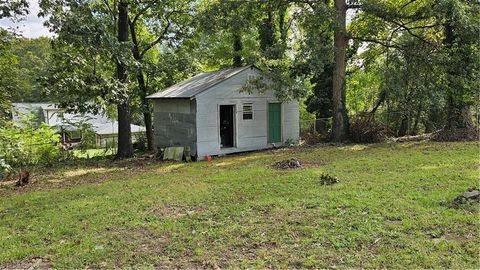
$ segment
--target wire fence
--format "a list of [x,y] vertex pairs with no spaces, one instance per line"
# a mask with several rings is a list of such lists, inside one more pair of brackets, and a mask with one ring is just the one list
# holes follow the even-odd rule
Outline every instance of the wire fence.
[[319,118],[317,119],[304,119],[300,121],[300,137],[303,134],[311,133],[324,134],[324,135],[328,134],[332,124],[332,118]]

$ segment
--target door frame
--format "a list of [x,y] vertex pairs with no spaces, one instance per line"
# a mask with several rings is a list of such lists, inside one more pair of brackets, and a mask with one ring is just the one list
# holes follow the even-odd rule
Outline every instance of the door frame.
[[[283,143],[284,129],[284,109],[283,102],[282,102],[275,100],[267,100],[266,116],[267,136],[267,144],[279,143]],[[269,108],[269,104],[280,104],[280,113],[281,119],[280,123],[281,127],[280,132],[280,141],[278,142],[272,142],[274,143],[269,142],[269,137],[270,133],[269,126],[269,115],[270,111]]]
[[[217,127],[218,145],[220,149],[226,149],[237,148],[237,118],[236,120],[237,111],[236,104],[234,103],[222,103],[217,105]],[[221,144],[220,124],[220,123],[220,106],[233,106],[233,146],[231,147],[222,147]]]

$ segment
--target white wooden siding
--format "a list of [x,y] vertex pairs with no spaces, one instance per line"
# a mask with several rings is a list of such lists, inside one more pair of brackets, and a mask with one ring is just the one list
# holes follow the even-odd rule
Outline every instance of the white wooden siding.
[[[247,80],[249,74],[253,74],[260,75],[258,70],[254,69],[248,69],[196,96],[197,152],[200,159],[207,155],[215,155],[254,150],[272,147],[267,143],[268,133],[268,102],[278,102],[272,90],[265,93],[247,93],[238,91]],[[235,105],[235,134],[236,148],[220,148],[219,127],[219,105]],[[299,114],[297,101],[287,102],[282,104],[282,140],[285,141],[288,139],[297,141],[299,137]],[[243,103],[251,103],[253,111],[253,120],[243,120]]]

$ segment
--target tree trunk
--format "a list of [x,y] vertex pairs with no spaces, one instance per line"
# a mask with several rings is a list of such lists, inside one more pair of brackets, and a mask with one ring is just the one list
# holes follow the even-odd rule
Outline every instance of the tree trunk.
[[235,26],[233,29],[233,54],[234,52],[233,59],[233,65],[234,67],[238,67],[242,66],[242,52],[243,46],[241,38],[240,29],[237,29]]
[[[445,129],[449,130],[462,129],[473,129],[474,127],[472,116],[470,109],[470,107],[463,102],[459,100],[455,100],[456,98],[454,93],[449,93],[447,101],[447,120],[446,124]],[[450,90],[449,92],[455,92]]]
[[[116,158],[119,159],[127,158],[132,156],[133,152],[131,135],[129,98],[127,96],[117,103],[118,119],[118,148]],[[120,1],[118,5],[118,42],[123,43],[128,41],[128,4],[124,1]],[[125,64],[118,59],[116,64],[117,70],[117,79],[122,83],[127,83],[128,79],[127,70]]]
[[407,115],[403,115],[401,118],[401,119],[397,134],[398,137],[402,137],[408,135],[409,135],[408,132],[409,119]]
[[280,42],[282,46],[285,46],[287,42],[288,34],[287,22],[286,17],[288,15],[287,11],[287,7],[286,5],[279,8],[279,16],[278,20],[280,36]]
[[419,129],[418,125],[420,121],[421,115],[423,108],[423,107],[421,104],[417,110],[417,114],[416,112],[414,123],[412,129],[410,133],[410,135],[418,135],[419,131]]
[[333,82],[333,93],[332,97],[333,105],[332,103],[333,113],[332,141],[339,142],[346,140],[348,136],[348,116],[346,111],[345,102],[346,95],[345,88],[346,58],[346,50],[348,41],[346,29],[346,5],[345,0],[335,0],[334,3],[335,9],[337,13],[337,26],[334,33],[334,59],[335,65],[332,78]]
[[148,151],[152,151],[154,147],[153,146],[153,138],[152,117],[149,105],[147,98],[146,98],[148,93],[146,84],[144,79],[144,75],[142,71],[140,69],[137,74],[137,79],[139,87],[140,92],[140,96],[142,104],[142,109],[143,113],[146,132],[147,147]]
[[[461,129],[470,129],[474,127],[470,108],[463,99],[462,94],[462,85],[457,84],[455,78],[459,69],[456,65],[447,63],[447,74],[447,120],[446,125],[444,128],[448,130]],[[455,41],[455,36],[454,23],[450,17],[445,24],[444,29],[444,43],[449,55],[449,59],[456,59],[452,48]]]
[[[150,107],[147,99],[148,91],[147,86],[145,82],[143,70],[139,69],[136,76],[139,89],[139,93],[141,101],[141,106],[144,118],[146,133],[147,147],[148,151],[152,151],[154,147],[153,142],[153,137],[152,116],[150,111]],[[132,51],[133,56],[136,61],[142,62],[143,56],[140,52],[139,44],[137,38],[135,26],[135,22],[129,21],[129,25],[132,41],[134,45]]]
[[267,17],[265,18],[260,26],[259,37],[260,35],[260,48],[263,53],[266,54],[269,49],[274,45],[275,41],[275,27],[273,19],[273,15],[271,10],[271,7],[267,7],[268,9],[266,13]]

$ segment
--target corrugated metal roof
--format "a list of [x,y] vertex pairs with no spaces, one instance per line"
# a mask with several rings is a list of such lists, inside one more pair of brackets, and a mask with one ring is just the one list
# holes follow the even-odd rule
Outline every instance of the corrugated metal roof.
[[44,110],[61,110],[58,106],[57,104],[53,103],[39,102],[41,103],[12,103],[12,107],[19,112],[24,113],[29,113],[32,111],[36,111],[40,108]]
[[152,99],[159,98],[190,98],[195,96],[200,93],[225,80],[237,74],[246,69],[255,67],[253,65],[248,65],[248,66],[225,69],[217,71],[204,73],[199,74],[189,79],[174,85],[164,90],[151,95],[147,97]]
[[[119,122],[115,121],[114,122],[108,123],[94,127],[93,128],[94,132],[99,135],[113,135],[118,134],[118,123]],[[140,126],[132,124],[131,125],[131,133],[136,133],[145,132],[145,127]]]
[[38,114],[39,110],[42,109],[45,122],[51,126],[71,130],[78,129],[74,125],[83,122],[90,123],[93,127],[100,126],[107,123],[111,123],[113,121],[103,114],[81,113],[66,113],[64,109],[60,108],[58,104],[52,103],[12,103],[12,118],[14,122],[20,122],[25,114],[34,113]]

